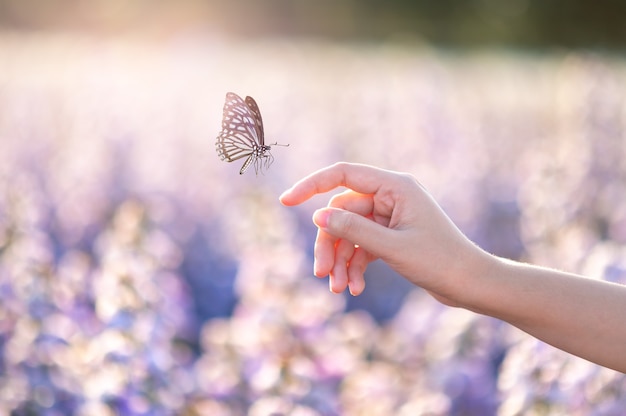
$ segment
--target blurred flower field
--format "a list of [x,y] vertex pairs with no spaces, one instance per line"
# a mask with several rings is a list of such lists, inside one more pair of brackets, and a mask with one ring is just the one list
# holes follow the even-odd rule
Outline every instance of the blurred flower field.
[[[382,264],[372,264],[365,293],[358,298],[330,294],[324,281],[312,277],[313,211],[328,199],[322,195],[298,208],[282,208],[276,197],[292,183],[316,169],[344,159],[414,173],[477,244],[499,255],[626,283],[626,119],[626,61],[619,57],[586,54],[456,53],[400,45],[333,44],[274,40],[238,44],[200,38],[152,42],[55,36],[3,34],[0,38],[0,415],[608,415],[621,415],[626,407],[625,376],[558,351],[499,321],[439,305],[420,289],[410,287]],[[214,150],[226,91],[255,96],[263,114],[268,142],[290,143],[290,148],[274,148],[275,164],[263,175],[237,174],[241,165],[222,163]]]

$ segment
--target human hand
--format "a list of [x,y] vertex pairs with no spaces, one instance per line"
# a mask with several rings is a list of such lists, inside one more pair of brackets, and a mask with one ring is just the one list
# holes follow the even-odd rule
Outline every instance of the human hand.
[[370,262],[380,258],[411,282],[424,288],[445,304],[455,305],[456,294],[463,289],[465,278],[481,266],[484,253],[463,235],[419,182],[409,174],[399,173],[359,164],[338,163],[314,173],[303,179],[282,194],[279,199],[284,205],[293,206],[302,203],[316,194],[326,192],[342,185],[349,189],[332,197],[327,207],[317,210],[313,216],[313,222],[319,227],[314,250],[314,274],[319,277],[330,275],[330,290],[338,294],[348,287],[352,295],[359,295],[365,288],[364,272]]

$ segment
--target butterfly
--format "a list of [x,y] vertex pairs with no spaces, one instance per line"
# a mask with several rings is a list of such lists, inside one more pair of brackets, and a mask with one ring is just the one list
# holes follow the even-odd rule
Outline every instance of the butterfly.
[[[216,140],[216,149],[221,160],[232,162],[243,158],[247,158],[238,173],[242,174],[253,164],[257,174],[265,168],[266,170],[273,162],[274,158],[270,152],[271,146],[265,144],[263,125],[261,114],[258,105],[252,97],[248,96],[244,100],[235,93],[227,92],[223,110],[222,129]],[[276,143],[271,145],[289,146]]]

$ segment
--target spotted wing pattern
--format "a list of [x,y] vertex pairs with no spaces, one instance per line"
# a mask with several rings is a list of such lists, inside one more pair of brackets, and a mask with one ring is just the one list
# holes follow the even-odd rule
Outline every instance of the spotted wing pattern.
[[264,167],[268,168],[273,161],[273,157],[270,152],[271,147],[264,144],[264,135],[262,119],[258,105],[252,97],[246,97],[245,101],[235,93],[226,93],[226,99],[223,110],[222,129],[216,140],[216,149],[221,159],[230,162],[245,158],[245,162],[240,170],[240,174],[244,173],[253,163],[257,172]]

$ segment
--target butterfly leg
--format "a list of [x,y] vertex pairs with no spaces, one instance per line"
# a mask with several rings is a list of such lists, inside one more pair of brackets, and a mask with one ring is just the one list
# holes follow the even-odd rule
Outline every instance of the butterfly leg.
[[262,174],[263,173],[262,166],[260,159],[261,158],[255,158],[254,164],[255,170],[256,175],[258,176],[260,170]]
[[265,162],[264,160],[265,169],[267,169],[271,166],[274,161],[274,158],[272,154],[268,152],[265,156]]

